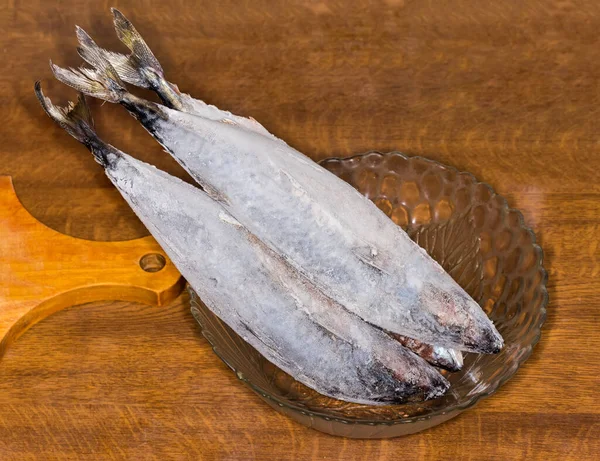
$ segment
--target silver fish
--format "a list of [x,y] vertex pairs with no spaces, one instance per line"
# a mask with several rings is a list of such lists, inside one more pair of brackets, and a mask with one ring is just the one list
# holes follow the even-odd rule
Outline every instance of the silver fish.
[[91,116],[83,95],[66,109],[54,106],[43,94],[38,82],[35,92],[47,114],[73,136],[88,147],[109,178],[207,306],[268,360],[314,390],[337,399],[366,404],[385,404],[439,397],[450,385],[435,369],[380,330],[368,324],[329,298],[227,212],[223,206],[204,192],[152,166],[137,160],[101,140],[94,131]]
[[[129,56],[103,49],[105,56],[113,66],[121,79],[128,83],[136,86],[153,90],[169,108],[215,120],[239,125],[242,127],[284,142],[273,135],[256,120],[238,116],[215,107],[180,91],[177,85],[166,80],[162,66],[143,38],[128,19],[116,8],[111,8],[113,15],[115,29],[119,38],[132,52]],[[413,351],[433,365],[452,371],[459,371],[462,367],[462,355],[460,351],[437,346],[428,345],[416,340],[399,335],[395,335],[402,344]],[[94,46],[94,42],[84,30],[76,26],[76,33],[82,48]]]
[[89,39],[79,50],[86,61],[94,63],[95,69],[64,69],[53,65],[52,69],[58,79],[84,93],[125,106],[208,193],[267,245],[278,252],[329,296],[365,320],[386,330],[431,344],[475,352],[492,353],[499,351],[503,343],[502,338],[480,307],[448,274],[370,201],[349,185],[290,147],[269,137],[238,126],[186,113],[144,100],[129,93],[103,52]]

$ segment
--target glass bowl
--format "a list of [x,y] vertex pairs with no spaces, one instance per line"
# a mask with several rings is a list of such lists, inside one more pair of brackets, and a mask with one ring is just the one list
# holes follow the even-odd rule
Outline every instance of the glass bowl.
[[196,294],[190,289],[192,312],[216,354],[248,385],[274,409],[309,427],[334,435],[358,438],[385,438],[406,435],[432,427],[452,418],[493,392],[509,379],[529,356],[540,337],[540,330],[546,316],[547,293],[546,288],[547,275],[542,265],[542,250],[535,242],[535,235],[524,225],[521,213],[508,207],[506,200],[472,175],[421,157],[408,157],[399,153],[384,154],[373,152],[344,159],[332,158],[322,161],[321,165],[352,185],[371,200],[420,245],[477,301],[494,322],[506,342],[503,350],[497,355],[464,354],[464,368],[456,373],[443,372],[451,383],[451,389],[443,397],[425,402],[383,406],[370,406],[340,401],[321,395],[298,382],[270,363],[206,308]]

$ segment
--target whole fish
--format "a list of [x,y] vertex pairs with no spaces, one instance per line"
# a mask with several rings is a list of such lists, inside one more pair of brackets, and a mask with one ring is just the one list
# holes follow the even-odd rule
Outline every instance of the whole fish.
[[236,125],[175,110],[142,99],[129,93],[103,52],[88,37],[79,52],[95,69],[65,69],[52,65],[57,79],[85,93],[126,107],[207,192],[268,246],[286,257],[288,262],[329,296],[363,319],[388,331],[410,337],[426,343],[475,352],[493,353],[500,350],[503,340],[483,311],[448,274],[370,201],[349,185],[290,147],[269,137]]
[[[150,89],[156,93],[167,107],[184,112],[227,123],[237,124],[244,128],[284,142],[272,134],[255,119],[238,116],[180,92],[179,88],[174,84],[166,80],[161,64],[131,22],[117,8],[111,8],[113,15],[115,29],[119,38],[131,51],[129,56],[120,53],[104,50],[105,56],[113,66],[120,78],[126,82],[139,87]],[[452,371],[459,371],[462,367],[462,356],[460,351],[432,345],[428,345],[414,339],[398,335],[394,335],[403,345],[419,355],[433,365]],[[77,37],[82,47],[93,46],[93,42],[84,30],[76,26]]]
[[450,385],[435,369],[380,330],[368,324],[329,298],[227,212],[221,204],[202,191],[152,166],[137,160],[101,140],[94,131],[90,113],[82,94],[77,104],[70,104],[67,109],[54,106],[43,94],[38,82],[35,92],[47,114],[90,150],[109,178],[207,306],[245,340],[258,350],[263,356],[301,382],[322,394],[346,401],[368,404],[386,404],[439,397]]

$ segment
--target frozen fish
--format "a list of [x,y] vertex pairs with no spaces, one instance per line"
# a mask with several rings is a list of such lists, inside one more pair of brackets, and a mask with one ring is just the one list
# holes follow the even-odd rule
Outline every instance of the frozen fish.
[[207,306],[211,310],[271,362],[298,380],[320,393],[337,399],[366,404],[386,404],[439,397],[450,385],[435,369],[380,330],[367,323],[325,295],[310,281],[289,264],[286,259],[263,243],[222,206],[205,192],[132,157],[101,140],[95,133],[89,111],[82,94],[77,104],[70,104],[67,109],[54,106],[43,94],[38,82],[35,92],[47,114],[90,150],[109,178]]
[[330,297],[363,319],[385,330],[439,346],[475,352],[496,353],[502,346],[502,338],[480,307],[446,272],[370,201],[349,185],[290,147],[270,137],[240,126],[173,109],[147,101],[129,93],[103,52],[89,38],[81,45],[80,54],[96,68],[65,69],[52,65],[57,79],[85,93],[126,107],[204,189],[213,199],[217,200],[241,223]]

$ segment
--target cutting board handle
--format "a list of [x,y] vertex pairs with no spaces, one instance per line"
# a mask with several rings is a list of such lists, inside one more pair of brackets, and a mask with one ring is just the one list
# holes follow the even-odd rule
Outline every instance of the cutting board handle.
[[120,300],[162,305],[178,296],[185,282],[172,263],[152,237],[116,242],[98,242],[67,236],[47,227],[32,216],[22,205],[17,196],[10,176],[0,176],[0,358],[5,352],[7,347],[32,325],[53,313],[73,305],[101,300]]

